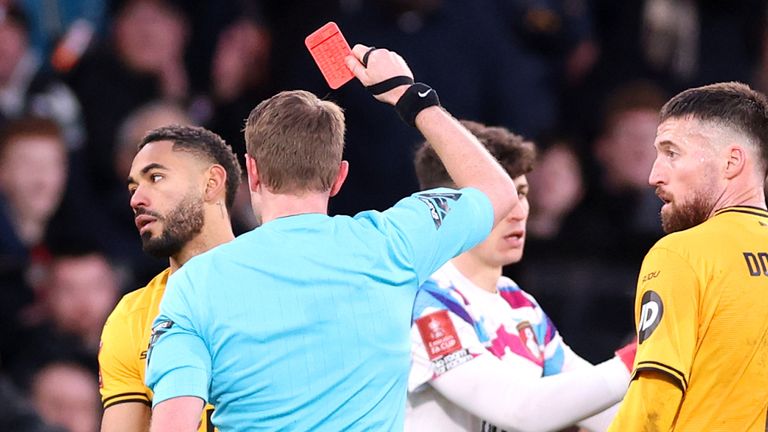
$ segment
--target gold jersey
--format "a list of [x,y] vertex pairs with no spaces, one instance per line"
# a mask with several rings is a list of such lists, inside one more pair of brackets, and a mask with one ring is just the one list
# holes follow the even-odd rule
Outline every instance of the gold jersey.
[[[129,402],[143,403],[151,407],[152,391],[144,384],[146,359],[152,324],[159,311],[159,306],[165,291],[170,269],[166,269],[155,277],[144,287],[124,296],[107,319],[102,334],[99,355],[99,386],[104,409],[117,404]],[[215,430],[210,420],[214,408],[208,404],[205,408],[198,432],[211,432]]]
[[[768,406],[768,211],[751,207],[730,207],[719,211],[707,221],[691,229],[671,234],[660,240],[647,254],[639,276],[635,310],[639,342],[635,364],[634,376],[643,371],[655,371],[667,374],[683,393],[675,416],[673,431],[765,431]],[[614,425],[628,431],[643,430],[648,418],[630,418],[632,410],[619,412]],[[623,403],[633,406],[631,391]]]

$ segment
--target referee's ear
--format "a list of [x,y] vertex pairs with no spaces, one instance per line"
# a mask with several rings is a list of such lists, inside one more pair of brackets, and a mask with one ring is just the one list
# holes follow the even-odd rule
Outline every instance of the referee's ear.
[[332,197],[336,195],[340,190],[349,173],[349,162],[343,159],[340,163],[339,170],[335,180],[331,187],[329,196]]
[[247,176],[248,178],[248,184],[250,192],[257,192],[260,185],[260,179],[257,165],[256,160],[249,155],[245,154]]
[[225,169],[221,165],[215,164],[208,168],[206,175],[205,195],[205,201],[214,203],[221,202],[221,198],[226,196],[226,186],[227,174]]

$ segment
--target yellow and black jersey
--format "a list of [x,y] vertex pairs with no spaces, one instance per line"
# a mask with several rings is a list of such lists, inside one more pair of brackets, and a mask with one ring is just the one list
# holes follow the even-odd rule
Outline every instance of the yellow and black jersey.
[[[719,211],[707,221],[693,228],[666,236],[651,249],[644,260],[639,277],[635,308],[638,336],[635,376],[645,370],[661,371],[671,377],[683,393],[674,429],[684,431],[765,431],[768,406],[768,212],[762,209],[747,207],[730,207]],[[625,425],[632,423],[632,419],[622,419]]]
[[[155,277],[144,287],[124,296],[106,321],[102,334],[99,355],[99,386],[104,409],[117,404],[129,402],[139,402],[151,407],[152,391],[144,384],[147,351],[151,333],[152,324],[159,311],[159,306],[165,291],[170,269],[166,269]],[[210,432],[215,430],[209,420],[214,409],[207,405],[198,432]]]

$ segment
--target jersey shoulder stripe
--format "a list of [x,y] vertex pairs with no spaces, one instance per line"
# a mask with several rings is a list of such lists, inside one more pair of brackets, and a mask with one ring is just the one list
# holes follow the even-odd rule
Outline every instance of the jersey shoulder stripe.
[[688,386],[687,380],[682,372],[674,368],[659,362],[653,361],[639,361],[633,373],[633,380],[640,371],[653,370],[667,374],[673,378],[680,389],[685,392]]

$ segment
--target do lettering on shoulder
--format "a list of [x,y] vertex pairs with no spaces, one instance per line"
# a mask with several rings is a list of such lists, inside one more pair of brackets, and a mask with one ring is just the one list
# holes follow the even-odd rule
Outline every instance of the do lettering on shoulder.
[[768,277],[768,252],[743,252],[743,253],[750,276],[756,277],[763,276]]

